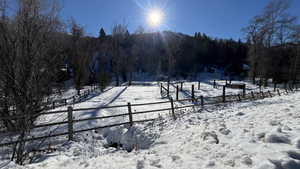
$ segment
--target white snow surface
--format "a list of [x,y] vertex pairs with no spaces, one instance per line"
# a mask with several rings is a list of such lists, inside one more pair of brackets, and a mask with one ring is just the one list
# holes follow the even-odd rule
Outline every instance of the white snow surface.
[[[177,120],[173,120],[170,116],[161,116],[154,122],[136,124],[132,127],[126,126],[77,134],[75,142],[66,142],[58,147],[57,151],[48,154],[44,154],[33,163],[25,166],[18,166],[12,162],[0,161],[0,168],[11,169],[84,169],[152,169],[156,168],[171,169],[244,169],[300,169],[300,92],[288,95],[278,96],[257,101],[237,103],[207,107],[203,109],[195,108],[176,111]],[[149,88],[141,86],[134,87],[122,87],[114,88],[106,93],[73,107],[85,107],[107,105],[118,105],[128,102],[141,103],[157,101],[162,101],[159,96],[159,89],[156,85]],[[93,112],[97,115],[122,113],[123,109],[111,110],[101,110]],[[109,122],[102,120],[98,122],[85,124],[77,127],[90,127]],[[88,117],[92,114],[80,112],[75,117]],[[143,108],[141,110],[164,108],[156,105]],[[123,146],[118,148],[108,147],[110,143],[117,143]],[[121,122],[125,120],[120,118],[116,121]],[[132,148],[132,152],[125,151]]]

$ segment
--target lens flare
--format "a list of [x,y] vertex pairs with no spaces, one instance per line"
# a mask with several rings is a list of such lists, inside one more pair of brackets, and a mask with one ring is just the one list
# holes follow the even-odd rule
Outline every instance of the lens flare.
[[157,27],[161,25],[163,21],[164,15],[164,13],[159,9],[153,9],[149,11],[147,18],[148,24],[153,27]]

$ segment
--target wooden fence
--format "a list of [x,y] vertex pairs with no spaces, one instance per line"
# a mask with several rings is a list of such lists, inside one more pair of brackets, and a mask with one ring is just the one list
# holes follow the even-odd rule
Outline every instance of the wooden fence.
[[[176,119],[175,110],[180,109],[196,106],[194,104],[186,105],[178,107],[173,106],[175,102],[192,101],[189,99],[185,99],[177,101],[173,101],[173,98],[168,101],[156,102],[151,103],[135,104],[128,103],[127,105],[106,106],[95,108],[89,108],[73,109],[70,105],[67,110],[54,111],[46,112],[34,115],[35,116],[40,116],[45,115],[56,114],[67,113],[67,120],[65,121],[51,123],[41,124],[36,125],[31,127],[31,129],[63,125],[63,124],[67,124],[69,130],[66,132],[43,136],[28,138],[24,139],[25,142],[44,139],[52,137],[62,136],[67,135],[69,140],[73,140],[73,136],[74,134],[93,130],[113,127],[128,124],[131,126],[136,123],[146,122],[156,120],[154,119],[134,120],[134,115],[152,113],[154,112],[171,111],[173,119]],[[128,113],[107,116],[93,117],[73,120],[73,113],[80,111],[87,111],[105,109],[121,108],[125,106],[128,110]],[[128,121],[126,122],[108,125],[78,130],[74,130],[74,124],[86,121],[106,119],[110,118],[121,117],[125,117],[128,116]],[[169,103],[170,107],[168,108],[159,109],[143,111],[136,112],[132,112],[132,108],[134,107],[150,105],[161,104],[165,104]],[[10,117],[1,117],[2,120],[9,120],[24,119],[29,117],[21,116],[12,116]],[[18,141],[11,141],[13,142],[1,143],[0,146],[6,146],[18,143]],[[15,134],[19,132],[16,131]]]
[[[241,89],[243,97],[245,97],[246,93],[246,84],[242,83],[235,83],[235,84],[230,80],[225,80],[225,85],[220,85],[216,83],[216,80],[213,80],[213,82],[211,84],[213,88],[217,88],[222,87],[223,92],[222,93],[222,99],[224,103],[226,100],[226,88]],[[170,97],[170,95],[169,86],[172,85],[175,89],[176,94],[175,96],[176,100],[179,100],[179,91],[183,92],[183,87],[184,81],[177,81],[179,82],[172,83],[168,82],[166,87],[161,83],[160,82],[161,94],[162,98],[169,97]],[[288,90],[292,90],[296,89],[296,91],[299,87],[299,84],[295,83],[292,85],[281,84],[284,86],[280,89]],[[190,96],[192,100],[194,100],[198,97],[196,96],[195,95],[195,85],[193,84],[191,85]],[[279,88],[278,84],[274,83],[273,85],[274,89],[273,92],[276,92]],[[262,91],[262,86],[261,84],[259,85],[258,83],[259,92],[261,93]],[[201,84],[200,80],[199,82],[198,80],[198,90],[200,90]],[[180,89],[178,85],[178,84],[180,84]]]
[[[64,136],[68,136],[68,140],[73,140],[74,134],[93,130],[113,127],[117,126],[128,125],[132,126],[134,123],[138,123],[147,122],[155,120],[155,118],[151,119],[138,120],[134,120],[134,115],[144,114],[156,112],[160,112],[167,111],[171,112],[173,119],[176,119],[176,115],[175,110],[198,106],[204,107],[206,105],[215,105],[225,103],[240,101],[251,101],[279,95],[287,94],[291,92],[295,92],[295,90],[286,88],[282,93],[278,88],[276,92],[266,91],[268,92],[255,92],[251,91],[251,92],[244,95],[237,94],[235,95],[230,95],[211,97],[204,97],[202,96],[196,97],[195,94],[193,98],[178,100],[173,100],[172,97],[169,97],[170,100],[166,101],[149,103],[137,104],[133,104],[129,103],[126,105],[106,106],[95,108],[87,108],[73,109],[70,105],[67,110],[53,111],[36,114],[33,116],[39,116],[53,114],[58,114],[67,113],[67,120],[65,121],[34,125],[31,129],[41,128],[45,127],[56,126],[66,124],[68,131],[62,133],[58,133],[50,135],[40,136],[28,138],[24,139],[23,141],[27,142],[36,140],[40,140],[52,137]],[[121,108],[122,107],[127,108],[127,113],[120,114],[107,116],[94,117],[79,119],[73,119],[74,112],[83,111],[87,111],[105,109]],[[128,121],[120,123],[112,124],[104,126],[93,127],[91,128],[76,130],[74,128],[74,124],[86,121],[106,119],[114,118],[116,117],[127,117]],[[132,112],[132,108],[140,106],[154,105],[156,104],[169,104],[170,107],[161,109],[157,109],[144,111]],[[21,119],[26,120],[24,119],[29,117],[21,116],[1,117],[2,120],[8,119],[11,120]],[[1,142],[0,146],[6,146],[15,144],[20,141],[14,141],[2,143]],[[173,104],[177,102],[181,103],[184,102],[189,102],[193,104],[190,104],[177,107]],[[161,85],[161,92],[166,90],[169,88],[166,88]],[[19,133],[16,130],[15,134]]]
[[89,95],[98,90],[100,88],[97,86],[91,86],[91,88],[83,91],[83,93],[78,95],[75,95],[71,97],[63,99],[59,99],[51,101],[48,101],[43,104],[44,108],[48,110],[58,108],[56,107],[66,106],[71,104],[75,104],[80,102],[82,99],[86,99]]

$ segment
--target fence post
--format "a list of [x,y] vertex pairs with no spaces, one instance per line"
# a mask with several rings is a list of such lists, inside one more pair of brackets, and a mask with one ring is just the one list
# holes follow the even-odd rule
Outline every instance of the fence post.
[[216,87],[216,81],[214,79],[213,86],[215,89]]
[[226,92],[225,89],[227,87],[223,86],[223,90],[222,101],[225,102],[225,100],[226,102],[225,97]]
[[246,93],[246,84],[243,84],[243,96],[245,99]]
[[277,85],[278,84],[274,83],[274,92],[276,92],[276,89]]
[[180,90],[183,91],[183,82],[181,82],[181,85]]
[[200,81],[198,81],[198,90],[200,90]]
[[262,84],[260,80],[259,84],[259,88],[260,92],[262,91],[261,86],[262,88]]
[[227,85],[227,80],[226,78],[225,85]]
[[261,91],[261,94],[264,99],[265,97],[263,91]]
[[255,99],[255,96],[252,90],[251,92],[251,96],[252,94],[253,99]]
[[162,89],[163,86],[161,82],[160,85],[160,92],[162,96],[162,92],[163,88]]
[[129,101],[128,104],[128,112],[129,118],[130,126],[133,126],[133,120],[131,107],[131,103]]
[[291,85],[290,89],[292,93],[293,91],[293,87]]
[[270,91],[268,89],[268,92],[271,98],[272,97],[273,97]]
[[288,95],[288,91],[286,87],[285,90]]
[[177,84],[176,89],[176,100],[179,100],[179,86]]
[[167,97],[169,97],[169,85],[166,87],[168,87],[167,90]]
[[169,89],[170,81],[168,80],[167,87],[168,95],[169,97]]
[[172,115],[174,120],[176,120],[176,118],[174,108],[174,103],[172,98],[170,98],[171,104]]
[[73,109],[70,105],[68,108],[68,135],[69,141],[73,140]]
[[281,96],[279,89],[277,89],[278,95]]
[[194,90],[194,85],[192,85],[192,99],[193,103],[195,99]]
[[55,109],[55,101],[53,101],[52,104],[52,109]]
[[239,101],[241,101],[241,98],[239,93],[238,96]]
[[201,105],[203,108],[204,104],[204,101],[203,96],[200,96],[201,101]]
[[64,99],[65,107],[67,104],[67,99]]

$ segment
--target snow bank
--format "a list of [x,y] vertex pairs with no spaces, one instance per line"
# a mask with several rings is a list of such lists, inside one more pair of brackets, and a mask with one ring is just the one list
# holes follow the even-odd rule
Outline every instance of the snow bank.
[[134,125],[134,126],[127,128],[129,129],[125,128],[119,127],[111,129],[107,129],[104,133],[104,136],[108,144],[108,146],[116,147],[125,149],[126,151],[130,152],[133,150],[147,149],[154,143],[155,139],[157,136],[156,134],[145,130],[144,126],[138,125]]

